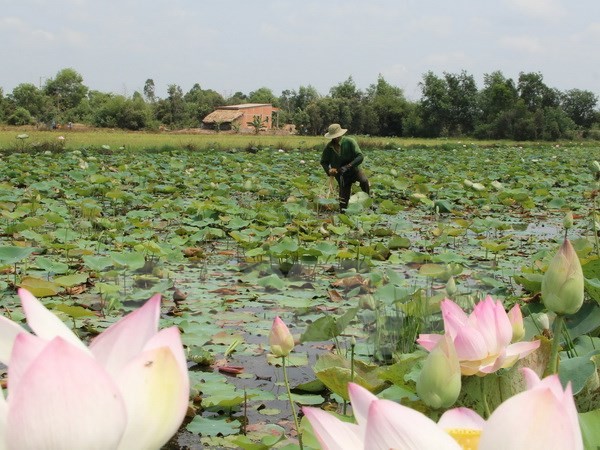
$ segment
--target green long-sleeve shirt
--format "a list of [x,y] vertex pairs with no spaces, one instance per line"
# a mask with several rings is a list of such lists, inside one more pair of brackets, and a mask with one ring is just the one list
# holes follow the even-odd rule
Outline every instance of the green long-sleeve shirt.
[[333,142],[328,143],[324,149],[322,154],[320,163],[327,174],[328,174],[330,168],[340,169],[343,166],[350,164],[352,168],[355,168],[362,163],[364,157],[356,141],[349,137],[343,136],[340,141],[340,152],[338,153],[334,150]]

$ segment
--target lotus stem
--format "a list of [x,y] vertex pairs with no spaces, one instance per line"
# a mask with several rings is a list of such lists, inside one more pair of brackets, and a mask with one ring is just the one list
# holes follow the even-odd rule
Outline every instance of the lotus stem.
[[282,355],[282,367],[284,379],[284,384],[285,384],[288,397],[292,414],[294,420],[295,428],[297,433],[299,446],[301,450],[303,450],[302,438],[295,406],[292,398],[290,386],[288,379],[286,363],[286,357]]
[[484,419],[488,419],[490,417],[491,413],[488,401],[487,400],[486,384],[485,382],[486,376],[480,377],[480,379],[481,399],[484,411]]
[[544,376],[552,375],[558,373],[558,356],[559,342],[561,334],[565,319],[563,314],[557,314],[553,326],[553,336],[551,349],[549,361],[545,371]]
[[[354,336],[352,336],[351,343],[350,364],[350,368],[351,372],[350,377],[350,381],[352,382],[354,381],[355,367],[354,361],[355,353],[356,340]],[[347,406],[348,402],[344,399],[343,408],[343,414],[346,415],[347,411]]]

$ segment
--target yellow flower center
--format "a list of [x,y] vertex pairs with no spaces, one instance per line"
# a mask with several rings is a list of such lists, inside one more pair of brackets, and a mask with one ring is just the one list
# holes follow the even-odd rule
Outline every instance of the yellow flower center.
[[459,444],[463,450],[477,450],[478,448],[481,434],[481,430],[465,429],[447,429],[446,432],[456,440]]

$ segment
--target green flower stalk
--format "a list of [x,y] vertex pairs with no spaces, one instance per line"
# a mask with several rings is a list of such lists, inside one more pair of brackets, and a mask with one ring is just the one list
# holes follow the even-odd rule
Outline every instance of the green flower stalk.
[[565,314],[574,314],[581,308],[584,297],[584,278],[581,265],[578,257],[574,249],[569,240],[565,239],[560,249],[551,261],[547,270],[542,280],[541,292],[543,302],[547,309],[560,315]]
[[287,373],[286,358],[294,347],[294,339],[287,326],[281,319],[280,317],[275,317],[269,336],[269,343],[272,355],[282,358],[282,367],[285,385],[296,430],[298,437],[299,446],[301,450],[303,449],[302,439],[297,415],[295,406],[291,395],[291,391]]

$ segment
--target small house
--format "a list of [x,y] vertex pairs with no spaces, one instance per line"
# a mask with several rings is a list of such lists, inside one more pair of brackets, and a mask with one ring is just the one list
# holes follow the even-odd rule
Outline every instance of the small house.
[[251,130],[255,129],[248,123],[253,121],[256,116],[261,117],[263,122],[263,129],[270,129],[277,126],[277,114],[279,109],[274,107],[270,104],[249,103],[247,104],[242,104],[225,106],[221,106],[205,117],[202,122],[205,129],[228,130],[234,129],[242,131]]

